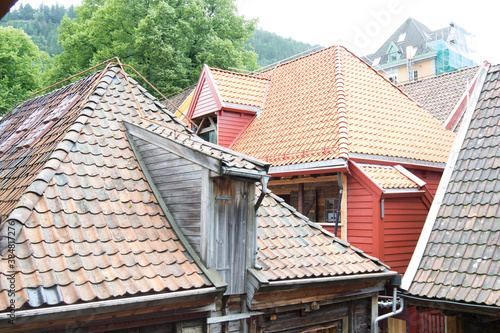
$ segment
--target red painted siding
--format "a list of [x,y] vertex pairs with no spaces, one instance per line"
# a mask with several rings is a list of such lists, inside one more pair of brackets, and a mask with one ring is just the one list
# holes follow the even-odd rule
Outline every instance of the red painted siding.
[[373,201],[374,199],[372,194],[360,183],[354,178],[352,176],[348,176],[347,183],[347,241],[354,246],[359,248],[369,254],[374,255],[375,250],[373,246]]
[[234,142],[241,134],[255,117],[255,115],[251,114],[241,113],[229,111],[223,111],[218,117],[218,143],[219,145],[227,148],[231,147]]
[[384,229],[384,253],[383,258],[379,258],[390,267],[403,275],[408,265],[417,243],[427,215],[429,211],[420,197],[413,198],[385,199],[384,206],[385,206],[383,223]]
[[216,100],[216,96],[214,96],[211,90],[207,80],[204,81],[197,103],[192,116],[192,119],[208,114],[215,112],[219,110]]
[[408,169],[409,171],[425,182],[427,187],[432,195],[434,196],[437,190],[442,174],[442,172],[431,171],[415,169]]

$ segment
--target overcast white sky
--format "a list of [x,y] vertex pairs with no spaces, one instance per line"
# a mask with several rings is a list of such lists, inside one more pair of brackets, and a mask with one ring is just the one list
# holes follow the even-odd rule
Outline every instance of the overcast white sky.
[[[259,18],[258,26],[265,30],[300,41],[327,46],[338,44],[344,45],[360,56],[372,53],[410,16],[434,30],[445,27],[452,21],[472,34],[469,47],[477,52],[472,56],[477,62],[488,61],[492,63],[500,63],[500,44],[496,24],[500,8],[500,1],[496,0],[236,0],[239,12],[247,18]],[[29,3],[36,8],[42,3],[50,5],[57,3],[68,5],[73,4],[78,5],[81,0],[18,0],[19,3]]]

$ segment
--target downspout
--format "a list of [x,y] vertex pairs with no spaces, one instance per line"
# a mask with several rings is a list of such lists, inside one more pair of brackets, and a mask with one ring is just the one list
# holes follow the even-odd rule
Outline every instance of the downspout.
[[254,234],[254,243],[253,247],[254,257],[254,261],[253,265],[255,269],[259,270],[263,267],[259,265],[257,257],[258,257],[258,210],[267,192],[267,187],[268,181],[270,177],[268,176],[262,176],[261,179],[262,188],[261,193],[257,201],[256,202],[254,207],[255,211]]
[[341,172],[337,172],[338,183],[339,189],[340,187],[339,193],[339,197],[338,204],[335,216],[335,225],[334,234],[337,238],[338,225],[341,214],[341,206],[343,190],[343,186],[341,178]]
[[401,284],[402,279],[401,275],[396,275],[391,279],[391,283],[393,286],[393,296],[392,301],[388,300],[383,300],[378,302],[378,306],[383,307],[392,306],[392,312],[385,314],[374,319],[372,317],[372,333],[378,333],[378,322],[398,314],[402,312],[404,308],[404,301],[401,297],[399,301],[400,307],[401,308],[397,309],[398,300],[397,302],[397,289]]

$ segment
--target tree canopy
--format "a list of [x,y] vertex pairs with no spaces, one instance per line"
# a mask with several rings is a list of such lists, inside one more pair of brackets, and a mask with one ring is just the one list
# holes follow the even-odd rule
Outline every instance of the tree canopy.
[[59,35],[59,42],[65,50],[55,58],[54,66],[49,73],[52,82],[79,72],[101,62],[116,56],[124,63],[131,65],[142,74],[163,93],[173,92],[195,83],[204,64],[220,68],[230,68],[253,69],[257,68],[257,55],[252,51],[245,49],[245,43],[252,35],[255,23],[238,16],[235,3],[231,0],[84,0],[81,6],[75,8],[76,19],[66,17],[62,20]]
[[44,62],[51,60],[45,52],[40,51],[27,34],[20,29],[16,29],[12,27],[0,28],[0,114],[7,112],[17,103],[23,101],[27,95],[40,89],[42,85],[42,75]]
[[0,21],[0,26],[11,26],[15,28],[22,28],[25,33],[30,36],[34,43],[41,51],[45,51],[50,55],[55,55],[60,53],[64,50],[58,43],[58,28],[62,19],[66,15],[71,18],[75,17],[73,6],[66,8],[59,4],[48,6],[43,4],[37,9],[33,9],[29,4],[21,5],[17,8],[12,8]]

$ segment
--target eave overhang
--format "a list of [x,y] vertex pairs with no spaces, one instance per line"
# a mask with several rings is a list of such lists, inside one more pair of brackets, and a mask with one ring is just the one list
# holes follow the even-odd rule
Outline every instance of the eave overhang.
[[306,175],[328,173],[344,172],[348,171],[348,162],[343,159],[335,159],[324,161],[303,163],[280,166],[270,167],[269,170],[269,175],[272,177],[282,177],[287,176]]

